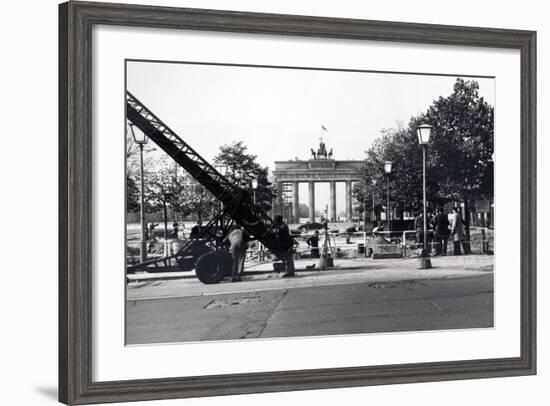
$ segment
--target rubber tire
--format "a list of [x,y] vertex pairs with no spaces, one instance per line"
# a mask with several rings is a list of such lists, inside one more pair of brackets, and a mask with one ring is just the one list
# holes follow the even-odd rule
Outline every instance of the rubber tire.
[[[195,271],[198,279],[205,284],[215,284],[220,282],[226,276],[227,270],[227,257],[231,258],[230,254],[226,252],[209,252],[201,255],[197,261]],[[232,262],[229,262],[230,266],[231,266]]]

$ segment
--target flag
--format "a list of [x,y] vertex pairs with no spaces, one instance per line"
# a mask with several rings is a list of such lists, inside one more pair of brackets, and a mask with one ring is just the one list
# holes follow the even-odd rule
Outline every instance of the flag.
[[327,132],[328,132],[327,128],[323,125],[321,125],[322,130],[326,131]]

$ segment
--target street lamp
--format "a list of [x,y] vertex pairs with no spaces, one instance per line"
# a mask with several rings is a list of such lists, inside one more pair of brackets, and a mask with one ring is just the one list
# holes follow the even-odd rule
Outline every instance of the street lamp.
[[140,253],[140,262],[144,262],[147,258],[146,246],[145,229],[145,218],[144,195],[144,178],[143,155],[143,151],[144,147],[147,143],[148,139],[144,133],[140,131],[135,132],[133,124],[130,124],[129,127],[131,133],[134,140],[139,147],[140,151],[140,226],[141,230]]
[[[390,161],[385,161],[384,166],[384,170],[387,176],[387,214],[388,232],[392,231],[391,230],[391,218],[390,197],[390,177],[392,169],[392,162]],[[391,239],[391,232],[389,235]]]
[[365,186],[363,198],[363,230],[366,234],[367,226],[367,179],[365,179]]
[[375,200],[375,188],[377,183],[376,179],[372,179],[373,190],[372,193],[372,215],[373,227],[377,226],[376,225],[375,223],[376,221]]
[[[256,191],[258,187],[258,180],[254,178],[254,179],[251,180],[251,185],[253,192],[253,202],[255,208],[256,206]],[[263,261],[264,257],[264,248],[262,243],[260,241],[259,246],[259,257],[260,261]]]
[[256,204],[256,192],[258,185],[258,180],[256,179],[252,179],[251,184],[253,191],[253,200],[255,206]]
[[426,194],[426,149],[430,139],[431,134],[432,126],[425,124],[420,124],[417,129],[418,140],[422,147],[423,155],[423,232],[423,247],[419,268],[422,269],[427,269],[431,268],[431,262],[428,257],[427,240],[427,217]]

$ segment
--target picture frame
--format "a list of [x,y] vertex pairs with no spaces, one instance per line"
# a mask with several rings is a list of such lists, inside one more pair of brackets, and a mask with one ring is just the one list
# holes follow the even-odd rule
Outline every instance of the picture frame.
[[[78,404],[195,397],[420,382],[527,375],[536,374],[536,32],[529,31],[315,17],[100,3],[70,2],[59,5],[59,375],[59,400],[66,404]],[[144,27],[239,33],[250,35],[267,34],[337,39],[513,49],[520,51],[521,122],[520,143],[521,177],[520,272],[521,308],[520,357],[355,367],[313,369],[114,381],[94,381],[91,370],[94,355],[92,341],[92,265],[94,258],[92,247],[92,119],[92,27],[98,24],[125,27]]]

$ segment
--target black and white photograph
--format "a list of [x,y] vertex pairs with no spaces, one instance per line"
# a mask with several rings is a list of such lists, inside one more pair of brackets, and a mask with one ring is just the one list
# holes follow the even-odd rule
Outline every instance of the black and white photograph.
[[2,400],[3,405],[267,406],[298,405],[387,406],[545,405],[550,386],[549,313],[550,217],[544,211],[550,204],[549,172],[550,131],[550,21],[544,1],[505,2],[465,0],[452,4],[434,0],[365,2],[357,0],[32,0],[4,3],[2,31],[3,185]]
[[126,345],[254,339],[494,328],[494,135],[495,77],[422,72],[394,72],[324,69],[305,67],[237,65],[179,61],[127,60],[125,65],[126,209],[126,321]]

